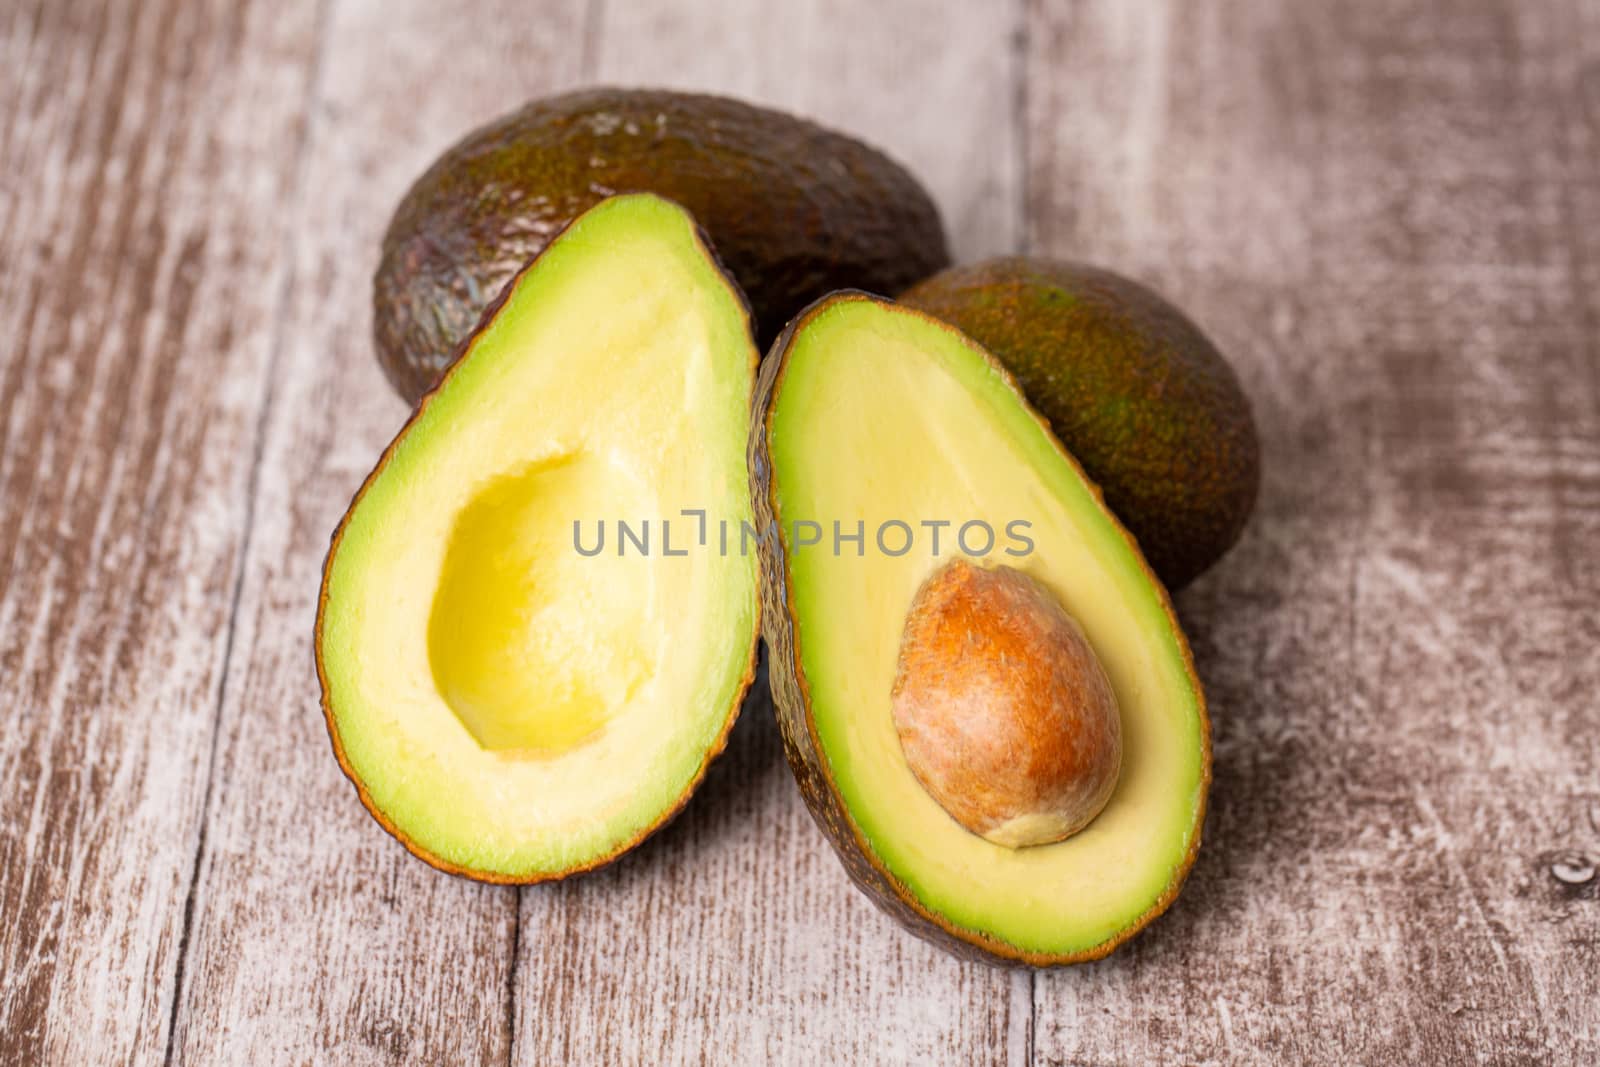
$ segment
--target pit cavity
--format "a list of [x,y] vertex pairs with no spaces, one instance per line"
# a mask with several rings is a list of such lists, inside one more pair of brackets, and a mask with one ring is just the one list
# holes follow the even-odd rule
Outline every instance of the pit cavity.
[[433,679],[440,695],[482,749],[544,759],[593,741],[656,673],[661,615],[650,560],[639,557],[582,557],[572,548],[573,521],[591,524],[600,516],[652,513],[649,489],[636,476],[606,457],[579,450],[564,452],[490,479],[456,516],[433,598],[428,629],[428,648]]

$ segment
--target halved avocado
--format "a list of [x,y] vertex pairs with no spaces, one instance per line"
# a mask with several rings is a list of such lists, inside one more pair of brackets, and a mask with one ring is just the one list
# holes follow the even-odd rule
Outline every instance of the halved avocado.
[[325,569],[314,645],[327,721],[338,759],[373,815],[415,854],[442,869],[489,881],[534,882],[595,868],[635,845],[682,806],[725,740],[753,674],[758,611],[754,560],[706,549],[696,512],[737,525],[750,515],[744,449],[757,355],[743,301],[684,209],[652,195],[610,198],[577,219],[512,281],[463,348],[461,357],[389,446],[337,529]]
[[[964,956],[1050,965],[1100,958],[1151,921],[1175,898],[1198,848],[1210,778],[1209,728],[1202,692],[1168,598],[1131,538],[1000,365],[962,333],[926,315],[862,294],[838,294],[813,305],[786,330],[762,368],[750,455],[756,518],[770,534],[761,541],[764,620],[771,677],[788,756],[811,811],[861,888],[913,931]],[[1018,570],[1076,620],[1109,680],[1120,716],[1122,761],[1110,799],[1087,826],[1058,842],[1007,848],[962,827],[909,768],[890,704],[908,611],[929,578],[964,556],[980,567]]]

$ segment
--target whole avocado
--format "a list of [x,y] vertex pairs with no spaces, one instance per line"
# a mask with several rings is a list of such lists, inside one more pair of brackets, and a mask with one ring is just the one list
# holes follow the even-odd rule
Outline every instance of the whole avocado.
[[1159,578],[1171,589],[1181,588],[1215,563],[1239,539],[1256,499],[1260,477],[1259,446],[1248,400],[1224,356],[1184,314],[1153,291],[1117,274],[1076,263],[1015,256],[955,267],[920,282],[899,299],[957,327],[993,354],[1012,373],[1063,444],[1101,488],[1108,505],[1135,536]]
[[893,160],[865,144],[790,115],[715,96],[668,91],[601,88],[536,100],[467,136],[431,166],[406,194],[389,225],[374,285],[374,331],[380,363],[395,390],[412,403],[433,386],[502,286],[576,216],[616,192],[651,192],[675,201],[690,210],[749,299],[763,347],[791,315],[825,292],[848,286],[891,293],[949,264],[938,210],[918,182]]

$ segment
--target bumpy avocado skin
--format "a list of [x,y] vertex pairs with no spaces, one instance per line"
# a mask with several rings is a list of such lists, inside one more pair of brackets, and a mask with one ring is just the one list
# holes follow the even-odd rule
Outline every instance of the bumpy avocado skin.
[[409,190],[389,225],[374,285],[374,329],[380,363],[397,392],[413,403],[436,382],[499,289],[572,219],[614,192],[652,192],[676,201],[692,213],[749,299],[763,346],[803,306],[824,293],[847,285],[890,294],[949,264],[941,218],[927,193],[907,171],[872,147],[798,118],[721,97],[656,90],[594,89],[537,100],[473,133],[443,155]]
[[899,300],[956,326],[994,355],[1017,379],[1029,400],[1104,493],[1107,504],[1135,536],[1152,567],[1170,590],[1183,587],[1215,563],[1239,539],[1256,499],[1260,477],[1259,445],[1248,399],[1223,355],[1186,316],[1154,292],[1119,275],[1083,265],[1035,258],[1003,258],[948,269],[903,293]]

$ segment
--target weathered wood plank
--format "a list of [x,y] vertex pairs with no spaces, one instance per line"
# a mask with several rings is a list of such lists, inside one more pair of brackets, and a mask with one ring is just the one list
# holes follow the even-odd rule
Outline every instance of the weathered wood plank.
[[1027,976],[963,964],[900,931],[851,887],[797,799],[765,697],[747,708],[727,753],[681,818],[632,856],[582,881],[523,891],[516,1025],[518,1063],[1025,1063],[1030,1010]]
[[[177,1062],[691,1061],[1140,1062],[1588,1062],[1600,1045],[1600,731],[1596,731],[1600,578],[1600,178],[1595,171],[1599,13],[1577,2],[1437,6],[1373,0],[1323,13],[1311,5],[1035,4],[1029,9],[1027,136],[1010,121],[1019,68],[1007,15],[819,3],[748,12],[745,5],[476,4],[467,12],[338,0],[320,23],[310,4],[236,12],[228,4],[11,5],[0,19],[0,337],[0,669],[10,701],[0,741],[0,1063],[152,1062],[164,1055],[180,958]],[[1258,404],[1269,464],[1260,517],[1236,555],[1182,598],[1219,727],[1215,812],[1191,888],[1172,914],[1112,961],[1039,979],[961,966],[899,933],[851,891],[794,794],[765,708],[755,707],[684,818],[611,871],[518,895],[438,876],[405,855],[362,813],[326,751],[307,644],[326,531],[402,414],[370,360],[367,286],[379,231],[406,181],[456,134],[533,93],[583,78],[716,88],[798,110],[880,142],[928,178],[967,257],[1017,245],[1093,258],[1156,282],[1190,308],[1237,359]],[[1027,144],[1030,231],[1020,234],[1018,150]]]
[[[525,1063],[1025,1063],[1030,1009],[1028,976],[963,965],[904,933],[854,891],[801,801],[785,766],[764,684],[742,719],[728,751],[678,822],[614,868],[572,883],[523,891],[517,975],[516,1059]],[[883,146],[925,178],[942,205],[957,250],[976,255],[1011,249],[1019,219],[1013,33],[1005,8],[952,4],[931,20],[923,6],[909,3],[753,5],[729,0],[720,3],[604,5],[592,38],[595,80],[662,84],[736,94],[804,114]]]
[[[355,805],[320,739],[310,669],[300,673],[325,533],[400,413],[382,394],[366,351],[366,271],[387,211],[410,175],[461,129],[554,82],[574,24],[485,12],[471,20],[340,7],[329,44],[327,100],[312,131],[314,170],[296,265],[295,295],[240,616],[239,641],[252,655],[225,701],[216,809],[209,823],[179,1036],[180,1059],[207,1062],[238,1057],[292,1060],[336,1047],[341,1059],[409,1061],[459,1055],[500,1057],[510,950],[522,944],[513,992],[520,1059],[544,1063],[557,1048],[566,1062],[656,1061],[667,1029],[677,1054],[721,1058],[718,1047],[856,1052],[891,1047],[990,1062],[1019,1051],[1026,1020],[1006,1017],[1017,982],[992,972],[969,973],[893,931],[851,892],[797,800],[776,750],[769,709],[760,706],[715,780],[739,788],[696,805],[660,846],[607,875],[526,894],[523,931],[509,929],[511,892],[478,888],[433,874],[399,852]],[[754,813],[782,828],[783,848],[744,839],[734,850],[684,840],[709,812],[723,825]],[[455,78],[465,52],[482,39],[452,26],[535,26],[522,37],[495,39],[504,61],[485,61],[483,82]],[[882,1008],[881,986],[926,969],[950,975],[894,1012]],[[621,913],[633,913],[638,941],[626,967],[607,932]],[[781,938],[770,913],[786,886],[788,908],[818,909]],[[642,878],[650,859],[689,847],[681,877]],[[605,1025],[621,994],[633,998],[638,1026]],[[450,84],[419,116],[408,86]],[[706,12],[693,36],[754,16]],[[721,921],[688,938],[672,931],[692,930],[713,895]],[[509,69],[537,71],[544,81],[509,89],[501,75]],[[808,1004],[827,1015],[811,1021],[773,1007]],[[268,803],[285,782],[297,782],[293,804]],[[707,1008],[692,1025],[686,980]],[[387,55],[417,54],[417,66],[394,70]],[[866,953],[851,925],[872,924]],[[464,1013],[475,1023],[459,1030],[446,1022]],[[610,79],[603,53],[594,53],[601,79]],[[1003,114],[991,117],[998,137],[1008,130]],[[597,45],[613,32],[590,24]]]
[[590,40],[594,77],[602,83],[653,85],[725,93],[798,113],[881,146],[924,181],[944,214],[954,254],[961,259],[1015,251],[1021,226],[1020,78],[1021,0],[930,5],[901,0],[867,4],[846,0],[753,4],[740,0],[706,0],[692,4],[657,2],[596,5]]
[[1035,248],[1097,260],[1155,282],[1189,308],[1235,358],[1257,403],[1267,471],[1258,517],[1239,550],[1180,600],[1212,701],[1218,741],[1214,811],[1190,887],[1174,912],[1116,958],[1036,983],[1036,1046],[1040,1063],[1591,1062],[1600,1054],[1600,893],[1581,868],[1600,856],[1600,659],[1600,374],[1599,345],[1600,173],[1595,171],[1597,15],[1590,5],[1366,3],[1333,7],[1241,0],[1225,5],[1034,4],[1030,12],[1028,182]]
[[295,158],[313,36],[305,7],[250,11],[232,3],[68,3],[6,4],[0,41],[0,338],[0,675],[5,696],[0,743],[0,1064],[158,1062],[164,1054],[183,916],[199,827],[219,688],[228,668],[228,636],[273,323],[281,293],[282,208]]
[[435,155],[467,130],[529,96],[577,78],[581,3],[451,5],[335,0],[329,12],[293,238],[292,277],[238,618],[238,665],[223,696],[218,758],[187,958],[174,1061],[185,1063],[498,1063],[509,1055],[509,971],[515,934],[516,890],[485,887],[435,872],[406,854],[363,810],[332,756],[320,713],[310,644],[321,563],[333,525],[406,412],[377,371],[370,336],[371,281],[383,227],[407,185]]

